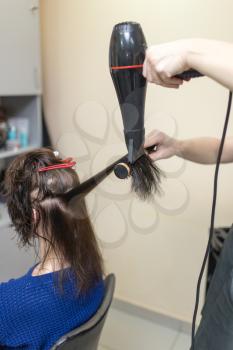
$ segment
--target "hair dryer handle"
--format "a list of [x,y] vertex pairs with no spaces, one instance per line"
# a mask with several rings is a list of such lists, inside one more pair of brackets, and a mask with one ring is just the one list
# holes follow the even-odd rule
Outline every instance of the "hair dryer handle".
[[188,70],[182,73],[176,75],[176,77],[180,78],[184,80],[188,80],[192,78],[203,77],[204,75],[193,69],[189,69],[191,70]]

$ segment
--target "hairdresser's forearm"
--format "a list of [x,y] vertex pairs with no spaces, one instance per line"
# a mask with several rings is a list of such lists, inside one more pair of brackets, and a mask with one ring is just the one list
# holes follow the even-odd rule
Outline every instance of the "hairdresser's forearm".
[[233,90],[233,44],[225,42],[221,42],[213,40],[203,39],[190,39],[189,41],[187,53],[187,62],[188,66],[199,71],[205,75],[213,79],[226,87],[231,90]]
[[[186,140],[177,140],[176,145],[176,155],[183,158],[197,163],[206,164],[212,164],[216,163],[218,151],[220,143],[220,140],[216,138],[210,138],[204,137],[202,138],[198,138]],[[230,139],[226,139],[222,155],[221,162],[226,163],[233,162],[233,138],[228,138]]]

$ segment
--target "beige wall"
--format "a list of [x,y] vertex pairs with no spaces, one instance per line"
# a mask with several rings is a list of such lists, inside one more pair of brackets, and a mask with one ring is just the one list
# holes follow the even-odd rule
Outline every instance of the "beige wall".
[[[46,118],[54,144],[66,155],[75,155],[78,159],[78,172],[82,180],[103,167],[112,158],[125,152],[121,131],[121,123],[115,93],[108,69],[108,46],[113,25],[124,20],[140,21],[149,44],[163,42],[182,37],[206,37],[233,41],[232,17],[233,3],[229,0],[176,0],[115,1],[103,0],[41,0],[44,94],[44,102]],[[197,277],[205,249],[210,218],[210,211],[214,167],[185,163],[178,159],[173,159],[168,161],[161,161],[160,166],[168,172],[168,180],[163,182],[164,196],[149,204],[139,203],[129,191],[129,183],[116,180],[113,175],[88,198],[92,218],[102,245],[108,271],[114,271],[117,276],[117,287],[116,296],[139,305],[185,320],[191,320]],[[148,87],[146,108],[147,130],[158,128],[178,137],[191,137],[203,135],[219,136],[222,129],[227,100],[227,91],[207,79],[200,79],[191,82],[177,92],[153,86]],[[216,221],[216,225],[227,225],[232,223],[233,166],[222,166]],[[228,132],[232,134],[232,121]]]

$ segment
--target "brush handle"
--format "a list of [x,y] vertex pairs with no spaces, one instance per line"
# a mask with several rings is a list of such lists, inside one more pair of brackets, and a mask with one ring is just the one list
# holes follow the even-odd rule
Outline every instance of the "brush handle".
[[155,144],[146,148],[145,149],[148,153],[149,154],[155,151],[154,148],[158,145]]
[[96,174],[90,178],[69,191],[63,195],[62,195],[65,200],[69,201],[75,197],[76,196],[85,196],[100,183],[113,171],[114,167],[120,160],[116,162],[115,162],[103,170]]
[[108,176],[114,169],[117,164],[123,162],[127,162],[127,156],[129,155],[124,155],[126,156],[122,157],[116,161],[111,164],[107,167],[90,178],[64,194],[62,194],[63,199],[67,201],[69,201],[75,197],[76,196],[85,196],[92,190]]

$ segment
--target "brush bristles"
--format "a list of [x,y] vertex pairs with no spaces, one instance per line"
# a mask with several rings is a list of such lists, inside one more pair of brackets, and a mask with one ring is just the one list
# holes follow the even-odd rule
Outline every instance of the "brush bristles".
[[160,185],[161,179],[164,175],[162,171],[152,162],[149,156],[145,154],[137,160],[132,166],[131,172],[132,180],[131,187],[132,191],[138,195],[140,199],[144,200],[149,199],[152,195],[156,193],[160,193]]

